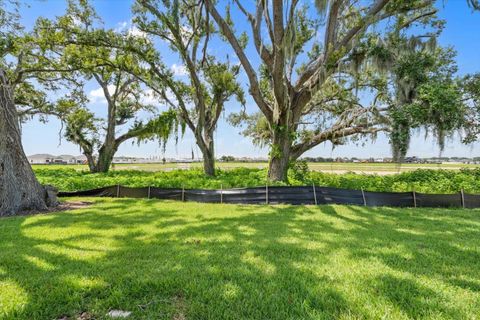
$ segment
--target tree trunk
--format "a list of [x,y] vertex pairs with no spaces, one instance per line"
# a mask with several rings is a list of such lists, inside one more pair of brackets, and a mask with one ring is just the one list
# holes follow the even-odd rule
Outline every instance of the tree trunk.
[[101,85],[104,91],[107,98],[108,104],[108,120],[107,131],[104,143],[100,148],[98,152],[98,158],[94,167],[92,173],[107,173],[109,170],[115,154],[117,150],[120,143],[116,141],[115,135],[116,123],[116,107],[115,103],[109,95],[108,91],[108,87],[106,83],[100,82]]
[[291,140],[289,136],[288,130],[274,130],[273,135],[273,141],[271,146],[270,155],[270,161],[269,165],[268,176],[269,180],[274,181],[282,181],[287,182],[288,178],[287,173],[288,173],[288,169],[291,150]]
[[92,173],[104,173],[108,172],[112,163],[113,159],[115,153],[117,148],[114,146],[102,146],[99,150],[98,158],[95,165],[93,169]]
[[215,176],[215,160],[214,145],[213,132],[206,132],[203,138],[198,136],[197,140],[197,144],[202,152],[204,172],[207,176],[211,176],[211,177]]
[[17,111],[13,99],[13,93],[3,70],[0,69],[0,216],[14,215],[26,210],[47,210],[47,193],[37,180],[25,154],[23,148],[21,141],[21,135]]
[[204,153],[203,157],[203,161],[204,171],[207,176],[215,176],[215,159],[209,155],[207,157]]
[[93,155],[91,152],[88,152],[84,151],[84,155],[86,156],[87,160],[87,162],[89,169],[91,173],[95,172],[95,165],[96,165],[94,156]]

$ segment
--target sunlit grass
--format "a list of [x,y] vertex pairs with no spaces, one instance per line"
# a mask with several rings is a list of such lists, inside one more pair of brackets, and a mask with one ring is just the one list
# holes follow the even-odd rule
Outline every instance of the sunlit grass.
[[457,319],[477,319],[480,312],[480,210],[468,210],[368,208],[349,206],[251,206],[208,204],[122,199],[87,199],[96,203],[92,206],[81,210],[43,215],[0,219],[0,319],[57,319],[65,315],[73,318],[85,311],[97,319],[104,319],[108,310],[117,309],[133,312],[131,319]]
[[[478,168],[480,165],[476,164],[447,163],[437,164],[422,164],[406,163],[399,165],[395,163],[352,163],[320,162],[316,163],[310,162],[308,164],[310,170],[316,171],[331,172],[339,173],[345,171],[350,171],[360,173],[393,173],[411,171],[421,168],[426,169],[446,169],[459,170],[462,168]],[[168,171],[178,169],[184,169],[203,168],[202,162],[195,162],[193,163],[143,163],[121,164],[115,164],[112,169],[113,171],[118,170],[124,170],[159,171]],[[261,169],[269,167],[267,162],[220,162],[216,161],[216,167],[221,169],[250,168]],[[33,165],[33,169],[58,168],[73,168],[77,170],[88,170],[88,165]]]

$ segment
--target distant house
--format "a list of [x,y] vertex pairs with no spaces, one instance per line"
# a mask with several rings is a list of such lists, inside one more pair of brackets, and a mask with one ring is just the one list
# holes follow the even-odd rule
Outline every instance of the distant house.
[[27,156],[27,158],[30,164],[83,164],[87,161],[85,156],[80,156],[64,155],[56,156],[49,154],[34,154],[36,155]]
[[118,156],[113,158],[112,162],[117,164],[128,163],[135,163],[136,161],[136,159],[132,157]]
[[75,157],[77,165],[78,164],[85,164],[87,163],[87,159],[85,155],[80,155]]
[[55,158],[56,163],[63,164],[77,164],[76,157],[71,155],[61,155]]
[[55,156],[48,154],[33,154],[35,155],[27,156],[27,158],[30,164],[49,164],[54,162]]

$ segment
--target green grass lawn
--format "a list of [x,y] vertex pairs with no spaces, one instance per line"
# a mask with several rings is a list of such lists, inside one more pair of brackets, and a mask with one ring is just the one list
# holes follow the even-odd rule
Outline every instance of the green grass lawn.
[[94,206],[74,211],[0,219],[0,319],[57,319],[67,315],[72,319],[83,312],[97,319],[104,319],[108,310],[117,309],[133,312],[129,319],[441,319],[478,319],[480,314],[480,210],[369,208],[350,206],[250,206],[190,203],[124,199],[81,199],[95,202]]
[[[406,172],[415,170],[419,168],[428,169],[440,169],[459,170],[462,168],[479,168],[480,165],[472,164],[457,164],[453,163],[433,164],[403,164],[399,165],[394,163],[335,163],[314,163],[310,162],[308,165],[310,170],[327,172],[340,173],[349,171],[356,172],[392,174],[400,172]],[[168,171],[178,169],[182,169],[203,168],[203,164],[199,162],[193,163],[168,163],[164,164],[160,163],[117,164],[115,164],[113,170],[124,170],[161,171]],[[267,162],[220,162],[216,161],[216,167],[225,170],[237,168],[252,168],[261,169],[269,167]],[[88,170],[87,165],[33,165],[33,168],[74,168],[78,170]]]

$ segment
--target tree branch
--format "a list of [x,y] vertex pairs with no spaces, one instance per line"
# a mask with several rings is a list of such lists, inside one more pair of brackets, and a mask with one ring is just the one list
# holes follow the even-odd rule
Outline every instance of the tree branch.
[[255,71],[250,63],[249,59],[247,58],[245,53],[241,47],[237,39],[228,25],[218,12],[215,7],[210,0],[206,0],[207,8],[210,13],[219,26],[222,32],[225,36],[232,46],[238,57],[249,79],[250,87],[250,92],[255,101],[261,110],[270,122],[273,118],[273,113],[270,107],[263,98]]

